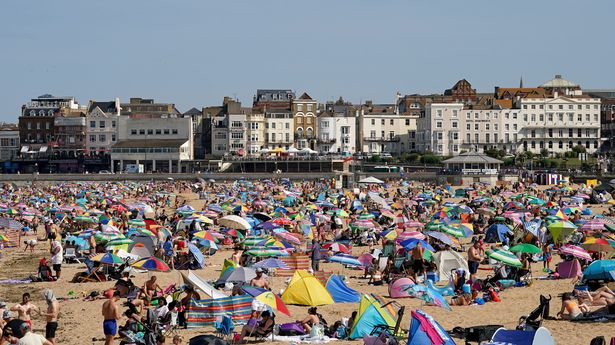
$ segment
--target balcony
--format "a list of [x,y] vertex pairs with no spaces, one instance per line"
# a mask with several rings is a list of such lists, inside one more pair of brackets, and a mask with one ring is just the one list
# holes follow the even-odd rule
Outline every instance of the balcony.
[[336,138],[318,138],[317,141],[318,144],[332,144],[336,143]]
[[397,136],[391,137],[373,137],[369,136],[371,137],[363,137],[364,141],[371,142],[399,142],[400,140],[401,139]]

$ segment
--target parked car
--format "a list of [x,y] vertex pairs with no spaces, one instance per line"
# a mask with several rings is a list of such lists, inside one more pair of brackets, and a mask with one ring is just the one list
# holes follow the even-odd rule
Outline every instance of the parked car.
[[387,152],[381,152],[380,154],[380,158],[384,159],[388,159],[392,158],[392,157],[391,153]]
[[111,171],[107,170],[101,170],[100,169],[99,174],[113,174]]

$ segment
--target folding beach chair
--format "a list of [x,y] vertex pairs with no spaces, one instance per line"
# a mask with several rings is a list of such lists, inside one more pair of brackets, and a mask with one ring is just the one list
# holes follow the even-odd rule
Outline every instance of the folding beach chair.
[[170,313],[170,320],[164,333],[164,336],[176,335],[179,333],[177,332],[178,326],[178,313],[175,311]]
[[80,282],[101,282],[103,281],[98,273],[99,269],[100,271],[101,266],[95,266],[95,263],[89,259],[86,259],[85,263],[88,270],[86,273],[86,275],[79,278]]
[[223,315],[221,319],[215,321],[214,327],[216,331],[216,336],[226,340],[232,340],[234,328],[234,324],[230,315]]
[[394,338],[398,344],[402,345],[407,343],[409,336],[409,331],[401,328],[401,324],[405,310],[405,306],[400,306],[397,312],[397,319],[394,328],[386,324],[375,325],[370,334],[370,336],[379,336],[384,333],[389,336]]

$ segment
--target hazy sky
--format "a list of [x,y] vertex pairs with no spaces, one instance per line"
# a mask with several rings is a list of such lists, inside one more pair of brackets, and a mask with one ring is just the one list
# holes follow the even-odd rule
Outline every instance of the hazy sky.
[[176,104],[180,111],[205,105],[220,104],[224,95],[237,97],[248,106],[257,88],[290,88],[299,93],[306,91],[320,102],[343,97],[354,102],[370,99],[376,102],[392,102],[397,91],[403,94],[441,92],[463,77],[480,91],[491,92],[494,86],[517,86],[522,74],[526,86],[538,85],[559,74],[587,88],[615,87],[615,41],[612,17],[615,12],[615,1],[574,1],[568,0],[508,1],[317,0],[303,1],[283,0],[209,1],[132,0],[24,1],[3,1],[0,13],[0,121],[17,122],[21,104],[44,93],[75,96],[83,105],[90,99],[109,100],[114,98],[145,97]]

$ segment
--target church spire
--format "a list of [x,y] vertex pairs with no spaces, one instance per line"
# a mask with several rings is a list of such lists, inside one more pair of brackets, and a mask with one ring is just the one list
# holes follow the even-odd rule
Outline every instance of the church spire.
[[521,75],[520,81],[519,88],[523,88],[523,79]]

